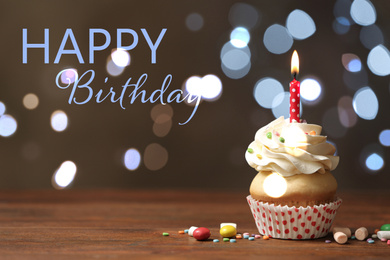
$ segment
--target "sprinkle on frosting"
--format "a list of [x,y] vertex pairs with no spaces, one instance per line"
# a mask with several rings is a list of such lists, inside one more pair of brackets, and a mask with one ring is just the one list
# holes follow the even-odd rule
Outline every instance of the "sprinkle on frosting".
[[[288,118],[285,121],[284,117],[280,117],[257,131],[255,139],[249,146],[253,153],[248,151],[245,156],[249,165],[259,171],[275,171],[286,177],[298,174],[311,174],[316,172],[323,173],[335,169],[339,161],[339,157],[334,155],[335,151],[335,147],[326,141],[326,136],[321,136],[322,127],[318,125],[303,123],[290,123]],[[272,133],[278,132],[283,137],[277,138],[272,138]],[[261,155],[260,159],[257,154]],[[314,136],[311,132],[315,132]]]
[[253,149],[252,148],[248,148],[247,150],[249,153],[253,153]]

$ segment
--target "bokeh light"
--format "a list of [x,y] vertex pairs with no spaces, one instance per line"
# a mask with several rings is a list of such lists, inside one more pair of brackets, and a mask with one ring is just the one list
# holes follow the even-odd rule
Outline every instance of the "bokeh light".
[[[280,116],[284,116],[284,118],[289,118],[289,104],[290,93],[288,92],[283,92],[276,95],[272,102],[272,112],[275,118],[279,118]],[[301,108],[300,113],[302,113],[302,109]],[[301,104],[300,107],[302,108]]]
[[259,23],[261,16],[259,12],[253,6],[246,3],[235,3],[231,8],[229,12],[228,18],[230,22],[230,23],[233,27],[242,26],[247,28],[250,29],[254,27]]
[[284,177],[275,172],[272,172],[271,174],[266,177],[263,183],[263,188],[265,193],[269,196],[273,198],[278,198],[284,195],[287,190],[287,183]]
[[232,70],[239,70],[243,69],[246,65],[250,63],[250,57],[244,50],[238,49],[233,49],[225,53],[222,58],[222,63],[228,68]]
[[367,168],[372,171],[377,171],[383,168],[384,164],[384,160],[383,159],[380,155],[376,153],[371,153],[366,159],[365,163]]
[[151,113],[151,117],[153,121],[156,121],[159,116],[164,114],[172,118],[173,114],[173,110],[171,105],[169,104],[164,104],[166,105],[161,104],[157,104],[152,108]]
[[350,13],[353,20],[358,24],[363,26],[367,26],[375,23],[376,19],[376,11],[374,5],[368,0],[354,0],[351,6],[351,8]]
[[353,106],[354,110],[359,117],[364,119],[367,120],[374,120],[378,112],[379,106],[378,100],[373,90],[369,87],[365,87],[360,89],[355,93],[355,94],[353,98]]
[[386,129],[382,131],[381,132],[379,135],[379,139],[380,143],[384,146],[390,146],[390,129]]
[[60,110],[56,110],[58,111],[54,111],[51,116],[51,125],[52,129],[58,132],[62,132],[63,131],[67,128],[68,124],[68,118],[65,112]]
[[0,116],[4,114],[6,110],[6,107],[3,102],[0,102]]
[[186,80],[185,86],[185,90],[192,95],[197,96],[201,96],[205,99],[210,101],[218,99],[220,97],[222,90],[222,83],[218,77],[214,75],[210,74],[201,78],[197,76],[192,76]]
[[316,80],[312,78],[306,78],[301,82],[300,93],[301,98],[307,101],[311,101],[309,102],[315,101],[319,98],[322,92],[322,88],[319,82]]
[[111,58],[109,58],[106,65],[106,69],[108,73],[112,76],[118,76],[124,72],[125,67],[120,67],[115,64]]
[[230,41],[233,46],[239,48],[241,48],[246,47],[250,40],[250,36],[249,32],[246,28],[242,27],[237,27],[231,32],[230,37]]
[[337,17],[334,21],[332,25],[333,29],[337,34],[341,35],[346,34],[349,30],[350,28],[350,24],[347,18],[343,17]]
[[154,171],[159,170],[164,167],[167,163],[168,159],[168,152],[164,147],[159,144],[155,143],[152,143],[147,146],[144,152],[144,163],[147,169]]
[[163,137],[167,135],[171,129],[172,125],[172,120],[170,116],[166,114],[162,114],[158,116],[154,122],[153,127],[153,132],[156,136],[161,137]]
[[133,171],[137,169],[140,165],[141,161],[141,156],[138,150],[134,148],[129,148],[125,153],[123,159],[124,166],[129,170]]
[[238,48],[232,45],[231,41],[225,43],[221,50],[220,56],[221,62],[221,67],[226,76],[233,79],[238,79],[244,77],[249,71],[251,67],[251,63],[250,61],[251,57],[251,53],[247,45],[242,48]]
[[373,24],[373,25],[362,27],[360,33],[360,40],[364,47],[368,48],[366,49],[371,49],[378,45],[383,44],[384,44],[384,38],[383,34],[381,30],[377,25]]
[[188,29],[192,31],[198,31],[202,28],[204,24],[204,20],[202,16],[200,14],[196,13],[191,13],[186,17],[186,21],[185,22]]
[[77,70],[72,68],[70,69],[66,69],[62,72],[61,77],[61,82],[64,84],[70,84],[74,82],[78,77]]
[[346,96],[344,96],[339,99],[338,104],[338,113],[339,119],[342,125],[349,128],[354,126],[357,122],[357,116],[353,108],[352,104],[353,102],[352,97]]
[[32,110],[36,108],[37,108],[38,104],[39,104],[39,100],[37,96],[38,95],[36,95],[32,93],[28,93],[30,94],[26,94],[23,99],[23,104],[27,109]]
[[357,72],[361,71],[362,67],[361,61],[359,57],[357,55],[350,53],[346,53],[342,55],[342,63],[345,69],[350,72]]
[[61,165],[55,172],[53,175],[52,182],[53,186],[57,189],[61,189],[65,188],[70,185],[73,181],[77,171],[77,168],[75,163],[71,161],[66,161],[61,164]]
[[386,76],[390,74],[390,53],[386,47],[382,45],[378,45],[370,51],[367,60],[367,64],[372,73],[373,73],[379,76]]
[[350,12],[352,1],[350,0],[337,0],[334,6],[333,12],[335,17],[337,18],[341,18],[342,17],[348,21],[348,25],[350,25],[354,23],[352,18],[351,17]]
[[130,54],[125,50],[121,48],[120,48],[112,51],[111,56],[111,58],[115,65],[119,67],[125,67],[129,65],[130,63]]
[[282,102],[282,100],[280,97],[274,104],[273,102],[275,98],[278,94],[283,93],[284,91],[282,84],[280,82],[273,78],[266,77],[261,79],[255,84],[254,91],[254,97],[258,104],[263,107],[268,109],[274,107],[272,106],[277,106],[281,104],[277,102]]
[[269,52],[276,54],[282,54],[288,51],[292,46],[293,42],[293,38],[289,32],[288,32],[287,28],[283,26],[278,24],[274,24],[267,28],[264,34],[264,36],[263,41],[266,48]]
[[314,34],[316,30],[316,27],[314,22],[312,18],[305,12],[301,10],[297,9],[296,9],[289,14],[287,18],[286,25],[287,28],[293,38],[300,40],[306,39],[307,38]]
[[17,128],[17,121],[10,115],[4,114],[0,116],[0,136],[7,137],[11,136],[12,135],[16,132]]

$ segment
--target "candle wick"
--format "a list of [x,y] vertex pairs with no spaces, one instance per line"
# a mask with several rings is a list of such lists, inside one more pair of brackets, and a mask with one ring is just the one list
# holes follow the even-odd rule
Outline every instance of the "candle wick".
[[295,80],[296,80],[296,76],[297,74],[298,73],[294,72],[294,77],[293,75],[294,79]]

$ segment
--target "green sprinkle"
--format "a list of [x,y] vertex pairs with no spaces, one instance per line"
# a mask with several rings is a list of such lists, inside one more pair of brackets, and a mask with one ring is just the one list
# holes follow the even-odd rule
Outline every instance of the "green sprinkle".
[[283,143],[285,142],[285,139],[282,137],[280,137],[279,140],[282,144]]
[[163,236],[169,236],[169,233],[163,232],[165,233],[162,233]]
[[266,137],[269,139],[273,138],[272,137],[272,133],[271,132],[267,132]]
[[230,241],[230,239],[228,238],[223,238],[223,241],[226,242]]
[[253,149],[252,148],[248,148],[247,150],[249,153],[253,153]]

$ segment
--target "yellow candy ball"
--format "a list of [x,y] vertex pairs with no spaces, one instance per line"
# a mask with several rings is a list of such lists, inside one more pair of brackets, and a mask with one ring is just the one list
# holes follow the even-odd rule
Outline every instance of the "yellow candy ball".
[[236,235],[237,233],[236,229],[235,227],[230,225],[225,225],[227,226],[223,226],[220,230],[220,233],[222,237],[232,237]]

